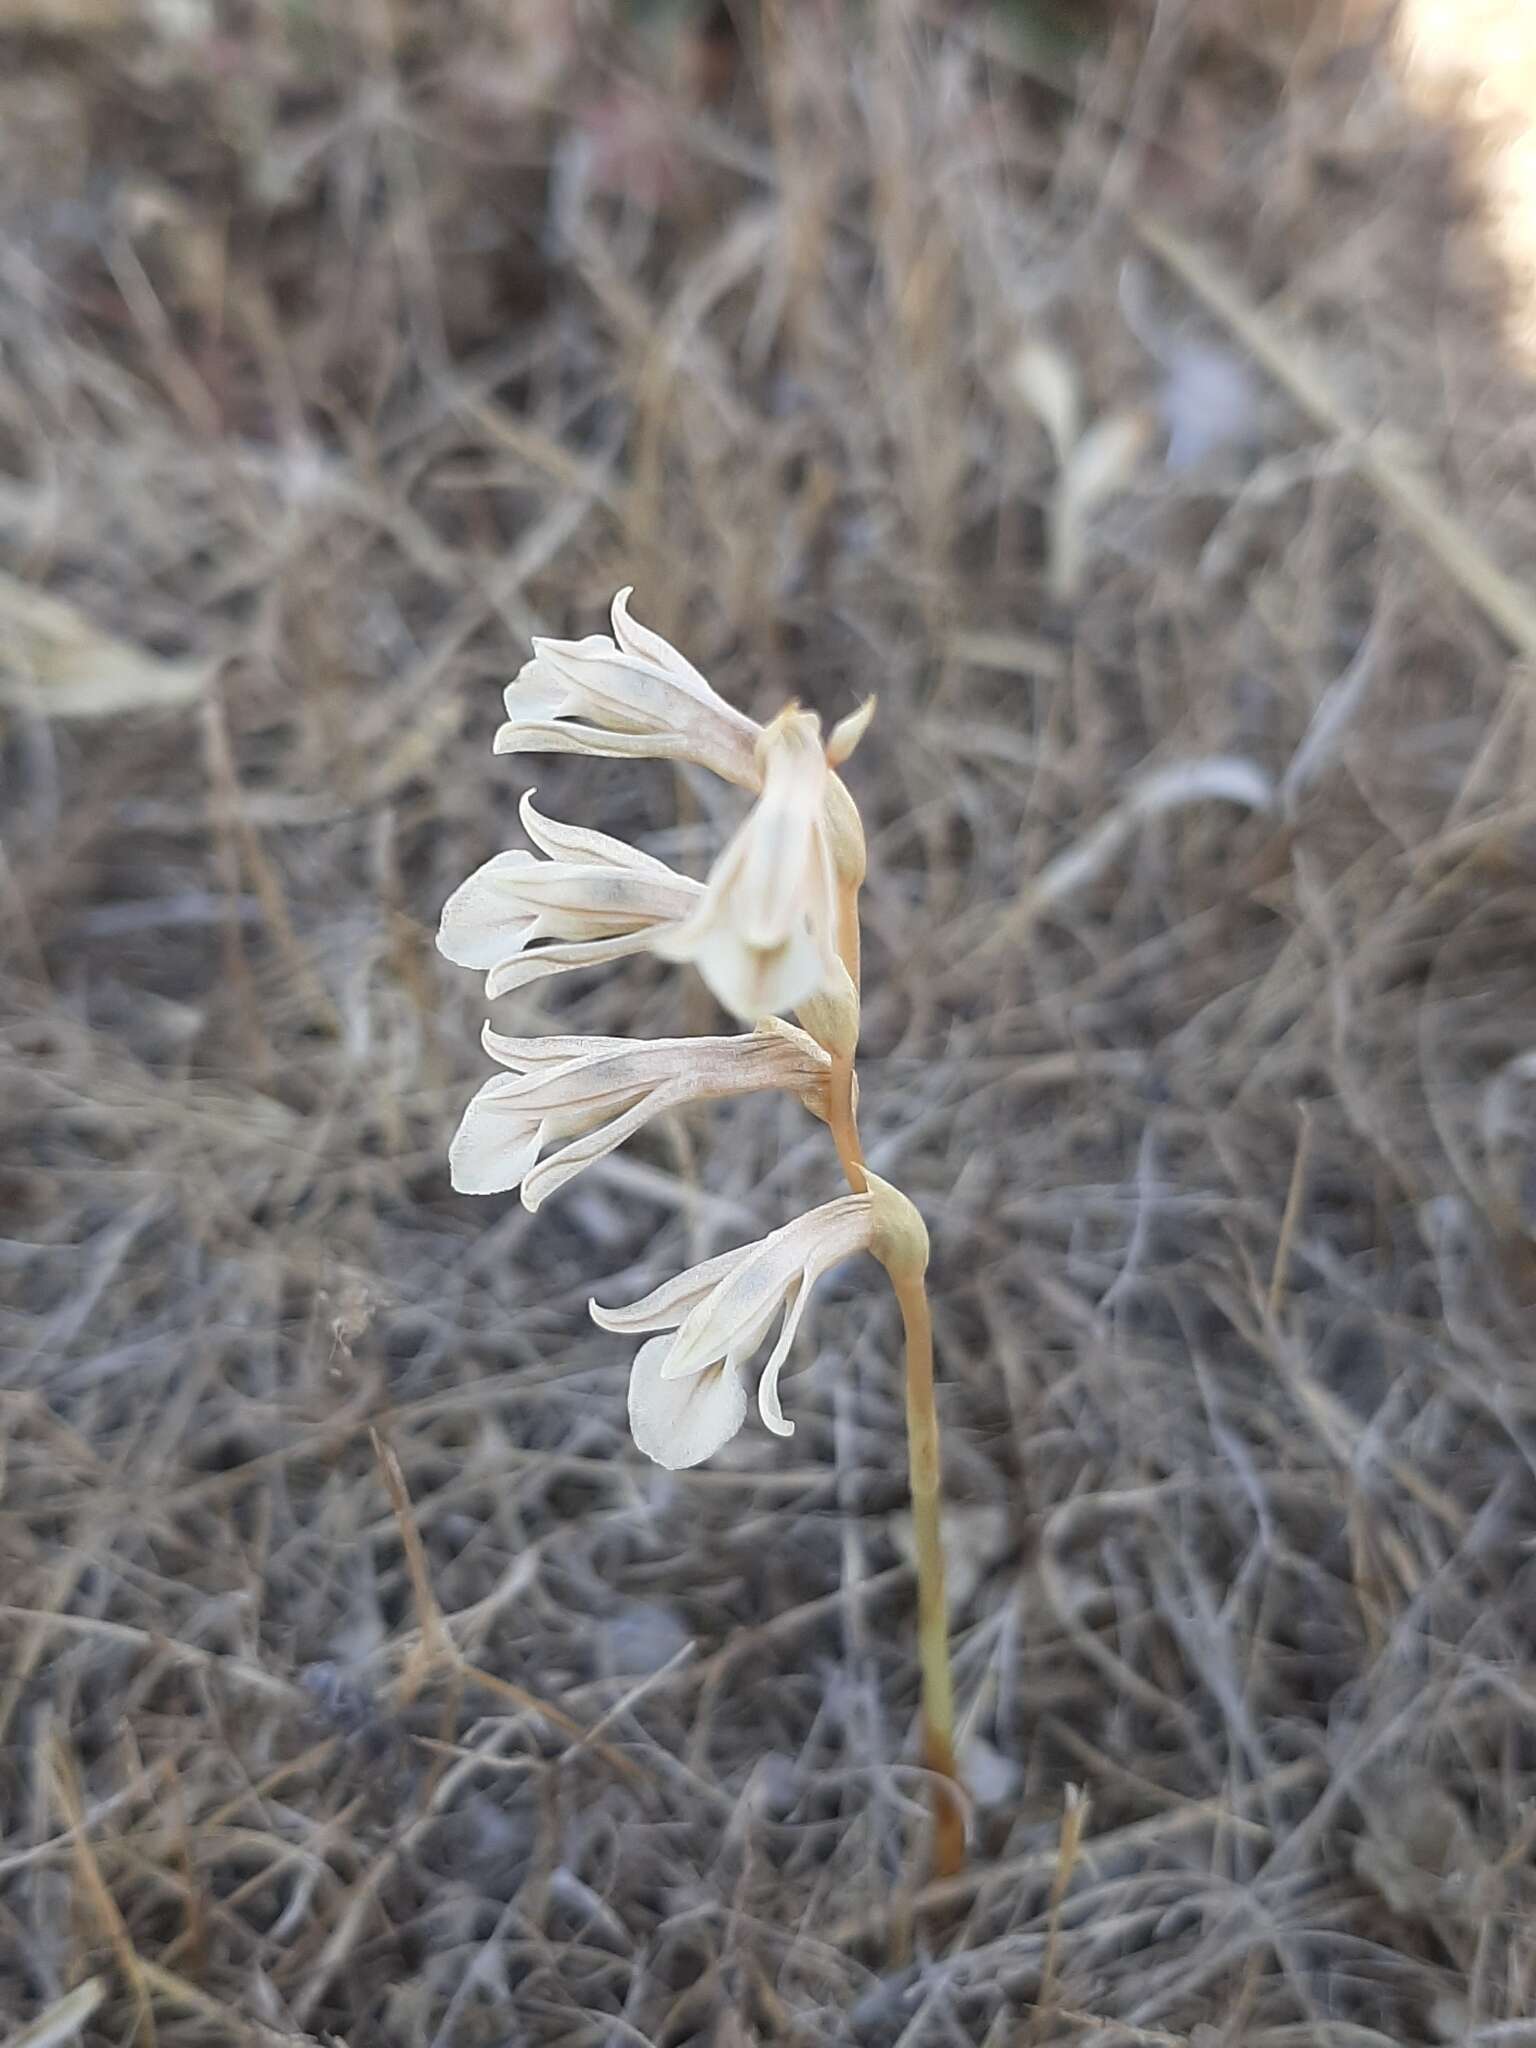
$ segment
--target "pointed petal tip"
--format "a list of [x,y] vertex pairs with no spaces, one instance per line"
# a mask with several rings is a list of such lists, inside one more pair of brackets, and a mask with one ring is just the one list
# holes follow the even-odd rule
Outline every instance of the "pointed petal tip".
[[877,705],[877,696],[872,693],[858,709],[837,722],[828,738],[826,749],[827,762],[836,770],[847,762],[865,735],[873,719]]

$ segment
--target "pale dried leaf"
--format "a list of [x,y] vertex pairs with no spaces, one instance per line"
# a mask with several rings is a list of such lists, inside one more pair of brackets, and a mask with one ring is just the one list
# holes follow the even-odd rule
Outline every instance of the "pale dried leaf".
[[1379,637],[1374,631],[1368,634],[1348,668],[1324,693],[1303,736],[1280,780],[1279,799],[1288,816],[1292,813],[1302,792],[1339,752],[1345,734],[1366,695],[1375,672]]
[[1108,414],[1089,427],[1064,465],[1051,506],[1047,572],[1049,589],[1056,598],[1069,599],[1078,591],[1086,558],[1088,525],[1095,511],[1124,488],[1147,446],[1151,433],[1151,417],[1138,409]]
[[103,1978],[91,1976],[55,2003],[19,2032],[6,2037],[4,2048],[57,2048],[74,2039],[102,2002],[106,1988]]
[[1058,346],[1038,339],[1021,346],[1011,365],[1012,386],[1043,425],[1051,441],[1058,465],[1064,469],[1081,433],[1081,408],[1078,377],[1071,361]]
[[1144,818],[1206,799],[1224,801],[1252,810],[1268,810],[1276,800],[1273,779],[1255,763],[1240,756],[1217,756],[1172,764],[1147,772],[1135,781],[1126,795],[1087,835],[1045,867],[1026,892],[1018,913],[1029,919],[1095,879],[1106,869]]
[[70,601],[36,589],[0,572],[0,702],[63,718],[109,717],[136,711],[168,709],[194,702],[202,693],[212,672],[209,663],[165,660],[100,629]]

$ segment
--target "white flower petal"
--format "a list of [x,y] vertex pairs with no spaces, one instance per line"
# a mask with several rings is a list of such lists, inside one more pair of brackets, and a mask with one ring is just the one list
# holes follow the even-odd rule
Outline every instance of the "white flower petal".
[[579,1136],[554,1155],[527,1169],[522,1181],[521,1200],[528,1211],[535,1213],[542,1203],[593,1162],[615,1151],[669,1103],[662,1091],[653,1091],[620,1115]]
[[[556,719],[580,702],[579,691],[574,691],[565,673],[546,658],[547,642],[535,637],[533,655],[523,664],[515,678],[504,688],[503,697],[508,719],[537,722]],[[591,637],[593,652],[601,652],[606,644],[605,635]],[[578,648],[585,643],[569,643]]]
[[742,720],[743,716],[718,695],[702,674],[659,634],[642,626],[629,615],[628,602],[633,593],[633,586],[626,586],[617,593],[612,601],[611,616],[615,641],[624,653],[648,662],[665,673],[699,702],[723,713],[730,720]]
[[[468,1109],[455,1142],[455,1172],[476,1189],[501,1190],[514,1185],[513,1168],[522,1181],[524,1203],[531,1211],[586,1165],[614,1150],[655,1116],[676,1105],[776,1088],[794,1091],[816,1104],[825,1091],[828,1058],[804,1033],[788,1031],[651,1040],[569,1035],[539,1039],[504,1036],[487,1025],[482,1035],[486,1051],[510,1071],[485,1084]],[[537,1165],[538,1154],[558,1145],[566,1149]],[[516,1148],[510,1163],[506,1156],[510,1133],[516,1133]],[[535,1130],[532,1157],[524,1134]]]
[[608,730],[573,722],[541,721],[515,719],[499,727],[492,744],[495,754],[536,753],[562,753],[604,758],[689,758],[689,749],[682,734],[649,734],[644,732]]
[[877,700],[872,693],[859,708],[836,723],[828,737],[826,755],[829,766],[835,769],[845,764],[861,742],[874,716]]
[[554,861],[538,863],[523,873],[520,890],[530,912],[538,913],[538,938],[577,940],[620,934],[651,924],[670,924],[689,914],[702,893],[699,885],[683,877]]
[[537,1159],[541,1140],[539,1113],[530,1113],[504,1101],[510,1077],[499,1075],[483,1085],[467,1106],[449,1149],[450,1179],[456,1191],[469,1194],[502,1193],[515,1188]]
[[643,931],[602,940],[552,944],[504,961],[487,976],[486,995],[492,999],[523,988],[535,982],[563,972],[601,966],[652,950],[651,932]]
[[618,1054],[633,1051],[636,1042],[620,1038],[579,1035],[555,1035],[532,1038],[511,1037],[498,1032],[487,1022],[482,1027],[481,1040],[484,1050],[510,1071],[524,1075],[607,1054]]
[[[678,684],[651,663],[626,656],[605,636],[595,636],[578,644],[535,639],[536,667],[547,667],[567,689],[566,711],[577,711],[606,729],[637,734],[682,730],[680,695],[693,704],[691,692],[680,691]],[[535,693],[520,693],[514,683],[504,697],[510,720],[525,716],[524,705]]]
[[693,1306],[733,1267],[759,1248],[755,1242],[712,1257],[665,1282],[634,1303],[609,1309],[594,1301],[588,1302],[591,1317],[601,1328],[618,1333],[634,1333],[648,1330],[676,1328]]
[[656,948],[664,957],[693,960],[720,1002],[748,1021],[792,1010],[842,979],[836,945],[837,893],[827,811],[828,771],[816,717],[790,708],[764,732],[758,746],[764,777],[762,796],[715,863],[698,909],[670,931],[658,934]]
[[[723,1348],[724,1361],[728,1368],[739,1371],[749,1364],[782,1310],[782,1299],[776,1297],[766,1300],[759,1311],[737,1329]],[[682,1350],[680,1330],[679,1339],[663,1368],[664,1377],[679,1378],[708,1369],[713,1361],[706,1355],[706,1347],[696,1347],[691,1354]]]
[[762,951],[749,946],[738,931],[721,920],[681,925],[657,943],[654,949],[664,958],[690,959],[718,1001],[734,1015],[753,1022],[793,1011],[822,991],[828,979],[823,953],[806,924],[775,948]]
[[[672,1416],[683,1411],[664,1405],[669,1391],[701,1386],[710,1391],[700,1395],[724,1414],[729,1400],[730,1426],[714,1439],[701,1427],[698,1443],[712,1446],[734,1432],[741,1420],[741,1372],[782,1309],[788,1311],[759,1388],[759,1404],[766,1426],[783,1436],[792,1433],[779,1404],[777,1382],[815,1280],[843,1257],[868,1246],[874,1215],[870,1196],[844,1196],[798,1218],[763,1240],[721,1255],[677,1277],[627,1309],[605,1310],[591,1303],[593,1318],[604,1328],[634,1331],[676,1327],[675,1335],[650,1339],[636,1359],[631,1399],[632,1418],[638,1405],[648,1428],[654,1415]],[[685,1459],[673,1444],[665,1456],[654,1447],[659,1431],[646,1440],[636,1422],[636,1441],[653,1456],[692,1464],[710,1452],[692,1443]]]
[[746,1416],[747,1398],[739,1374],[722,1364],[680,1380],[663,1378],[661,1368],[674,1340],[666,1335],[650,1338],[638,1351],[632,1367],[628,1393],[628,1414],[633,1437],[639,1451],[667,1469],[686,1469],[704,1461],[738,1433]]
[[676,1346],[666,1368],[669,1377],[695,1371],[710,1361],[734,1353],[750,1358],[775,1317],[802,1261],[798,1251],[781,1230],[750,1247],[750,1256],[721,1277],[706,1297],[691,1308],[678,1327]]
[[794,1424],[785,1418],[778,1393],[778,1380],[809,1300],[814,1276],[807,1273],[790,1300],[778,1338],[761,1374],[758,1389],[758,1404],[762,1420],[773,1433],[786,1438],[794,1433]]
[[498,854],[474,872],[450,895],[443,907],[437,941],[439,951],[456,964],[484,971],[494,968],[525,941],[538,913],[527,906],[522,887],[530,869],[538,867],[533,855],[518,849]]
[[534,790],[528,790],[519,801],[519,816],[529,838],[550,858],[561,862],[620,868],[655,874],[670,880],[680,880],[665,863],[622,840],[590,828],[570,825],[544,816],[533,805]]

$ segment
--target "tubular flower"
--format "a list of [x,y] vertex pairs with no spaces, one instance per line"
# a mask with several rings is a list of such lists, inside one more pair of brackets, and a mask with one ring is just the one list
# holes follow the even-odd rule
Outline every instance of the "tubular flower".
[[[486,971],[486,994],[493,998],[568,969],[597,966],[650,949],[656,936],[682,923],[703,899],[703,885],[678,874],[662,862],[606,834],[545,819],[533,808],[531,790],[521,799],[520,814],[527,835],[547,858],[516,849],[494,856],[455,890],[443,908],[437,942],[440,952],[457,964]],[[529,952],[542,939],[556,942]]]
[[828,822],[827,790],[830,778],[817,716],[790,706],[764,730],[756,746],[763,776],[761,797],[714,864],[701,901],[687,921],[656,938],[655,950],[668,958],[693,961],[721,1004],[746,1021],[791,1011],[823,990],[840,986],[841,969],[837,947],[837,885]]
[[574,642],[535,637],[533,655],[504,693],[508,721],[494,738],[496,753],[553,752],[616,757],[656,757],[690,761],[755,792],[760,778],[754,750],[761,728],[722,699],[702,675],[659,635],[639,625],[628,616],[628,586],[612,600],[613,637],[599,633]]
[[782,1327],[758,1383],[758,1407],[766,1427],[782,1437],[793,1433],[779,1401],[778,1380],[814,1284],[830,1267],[871,1244],[874,1206],[869,1195],[848,1195],[811,1211],[762,1239],[703,1262],[626,1308],[605,1309],[593,1301],[590,1313],[602,1328],[623,1333],[665,1331],[642,1344],[632,1367],[628,1400],[630,1426],[638,1449],[669,1470],[697,1465],[737,1434],[747,1410],[741,1373],[782,1311]]
[[[522,1203],[531,1211],[588,1165],[615,1150],[656,1115],[683,1104],[779,1087],[795,1093],[817,1114],[824,1114],[828,1057],[806,1033],[776,1022],[772,1028],[737,1036],[644,1041],[592,1036],[509,1038],[484,1027],[485,1050],[510,1072],[487,1081],[470,1101],[449,1150],[452,1185],[461,1193],[496,1193],[520,1187]],[[563,1143],[564,1148],[541,1160],[545,1148]]]

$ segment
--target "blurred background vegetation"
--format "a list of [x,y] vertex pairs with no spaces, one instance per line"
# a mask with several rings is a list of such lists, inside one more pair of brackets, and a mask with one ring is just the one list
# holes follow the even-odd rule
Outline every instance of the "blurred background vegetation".
[[[1531,15],[1518,5],[1266,0],[620,6],[557,0],[0,0],[0,2041],[508,2048],[514,2043],[1164,2044],[1272,2048],[1536,2041],[1531,1881],[1536,1039],[1532,810]],[[825,1288],[793,1392],[794,1442],[750,1430],[708,1468],[670,1476],[636,1459],[623,1418],[627,1351],[585,1315],[838,1191],[827,1149],[792,1104],[756,1100],[656,1129],[545,1215],[450,1193],[445,1144],[480,1071],[480,995],[431,946],[448,890],[517,834],[518,791],[701,873],[732,818],[730,795],[658,766],[493,760],[500,691],[536,631],[581,635],[631,581],[636,607],[746,709],[881,707],[849,774],[871,826],[863,1117],[875,1170],[897,1169],[931,1222],[973,1862],[957,1885],[925,1890],[896,1329],[858,1273]],[[703,990],[642,961],[505,1000],[498,1028],[667,1033],[713,1027]]]

